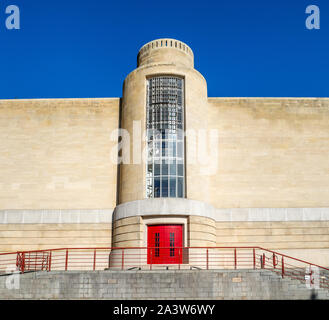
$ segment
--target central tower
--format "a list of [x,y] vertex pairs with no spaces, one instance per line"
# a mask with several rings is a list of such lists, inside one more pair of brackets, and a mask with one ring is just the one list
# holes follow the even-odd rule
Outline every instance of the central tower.
[[199,183],[203,181],[196,163],[195,143],[191,140],[190,146],[184,134],[187,130],[205,129],[207,125],[207,116],[206,112],[207,98],[206,82],[202,75],[194,69],[194,58],[192,50],[185,43],[172,39],[158,39],[145,44],[138,53],[138,67],[128,75],[124,82],[123,90],[121,128],[125,129],[129,134],[129,147],[130,162],[121,164],[119,200],[120,204],[131,201],[152,198],[176,198],[207,199],[206,183],[203,183],[203,190],[194,190],[189,188],[190,183]]
[[[158,263],[173,263],[180,260],[175,256],[175,247],[197,246],[212,246],[216,244],[215,227],[211,208],[204,203],[208,197],[208,178],[200,173],[196,148],[198,132],[207,128],[207,85],[205,79],[194,67],[194,56],[191,48],[184,43],[173,39],[158,39],[145,44],[138,53],[137,68],[128,75],[124,81],[120,126],[124,131],[121,142],[123,163],[120,164],[119,202],[116,208],[113,221],[113,247],[155,247],[159,249],[155,251],[159,256],[148,257],[147,261],[157,258]],[[167,257],[163,260],[160,252],[167,252]],[[161,246],[172,248],[168,251],[161,250]]]

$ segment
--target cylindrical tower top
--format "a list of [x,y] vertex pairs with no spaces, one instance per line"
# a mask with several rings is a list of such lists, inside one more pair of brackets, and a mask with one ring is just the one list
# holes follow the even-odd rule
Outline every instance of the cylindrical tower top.
[[146,44],[139,50],[138,57],[138,67],[150,64],[170,64],[179,65],[191,68],[195,67],[194,66],[194,57],[193,52],[189,46],[182,42],[174,39],[163,38],[165,39],[160,39],[154,40]]

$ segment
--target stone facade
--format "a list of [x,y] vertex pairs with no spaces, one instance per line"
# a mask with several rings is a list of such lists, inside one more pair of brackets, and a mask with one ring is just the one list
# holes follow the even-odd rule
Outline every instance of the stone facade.
[[[11,100],[0,100],[0,252],[65,247],[146,246],[147,225],[154,223],[164,224],[177,223],[184,225],[184,246],[260,246],[296,256],[329,267],[329,98],[208,98],[206,80],[194,67],[193,51],[185,44],[174,39],[159,39],[142,46],[138,56],[138,67],[127,76],[124,82],[122,98]],[[147,146],[144,136],[146,121],[146,79],[155,75],[177,75],[185,79],[185,127],[187,131],[207,131],[205,147],[209,155],[204,164],[196,161],[196,150],[201,147],[193,133],[186,133],[186,199],[146,199],[146,166],[140,155],[134,158],[134,147],[144,150]],[[117,165],[119,145],[130,151],[130,162]],[[127,141],[119,139],[118,127],[132,135],[137,132],[137,140],[127,146]],[[212,145],[209,136],[211,129],[219,135]]]

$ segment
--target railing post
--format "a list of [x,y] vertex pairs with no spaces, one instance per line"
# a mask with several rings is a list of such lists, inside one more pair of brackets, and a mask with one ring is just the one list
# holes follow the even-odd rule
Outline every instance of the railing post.
[[96,249],[94,249],[94,253],[93,264],[93,271],[95,271],[96,265]]
[[265,264],[266,262],[265,257],[265,253],[263,253],[263,269],[265,269]]
[[28,256],[28,265],[27,266],[28,270],[30,270],[31,256],[30,257],[31,253],[29,251]]
[[44,269],[45,255],[45,254],[44,250],[42,253],[41,268],[42,272]]
[[208,249],[207,247],[206,254],[206,268],[208,271],[209,267],[209,254]]
[[312,286],[314,283],[312,275],[313,274],[312,265],[309,265],[310,275],[309,273],[310,279],[310,285]]
[[181,248],[178,248],[178,252],[179,264],[179,269],[180,271],[181,263]]
[[48,271],[51,271],[51,263],[52,255],[52,251],[50,251],[49,258],[49,264]]
[[284,272],[285,274],[284,265],[284,258],[282,255],[282,278],[284,278]]
[[17,252],[16,257],[16,268],[19,268],[19,262],[20,256],[20,252]]
[[124,249],[122,249],[122,265],[121,269],[124,270]]
[[65,271],[67,271],[68,265],[68,249],[66,249],[66,253],[65,264]]
[[275,270],[276,266],[276,257],[274,253],[273,255],[273,267]]
[[253,248],[253,268],[256,269],[256,261],[255,248]]
[[23,251],[22,255],[21,270],[22,273],[24,273],[25,267],[25,254]]
[[237,269],[237,252],[235,247],[234,252],[234,268]]

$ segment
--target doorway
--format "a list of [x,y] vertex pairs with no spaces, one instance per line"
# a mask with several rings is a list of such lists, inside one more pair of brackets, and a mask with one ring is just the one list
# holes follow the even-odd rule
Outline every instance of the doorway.
[[174,224],[166,225],[148,225],[147,244],[148,248],[147,259],[147,264],[177,264],[182,263],[183,251],[183,226]]

